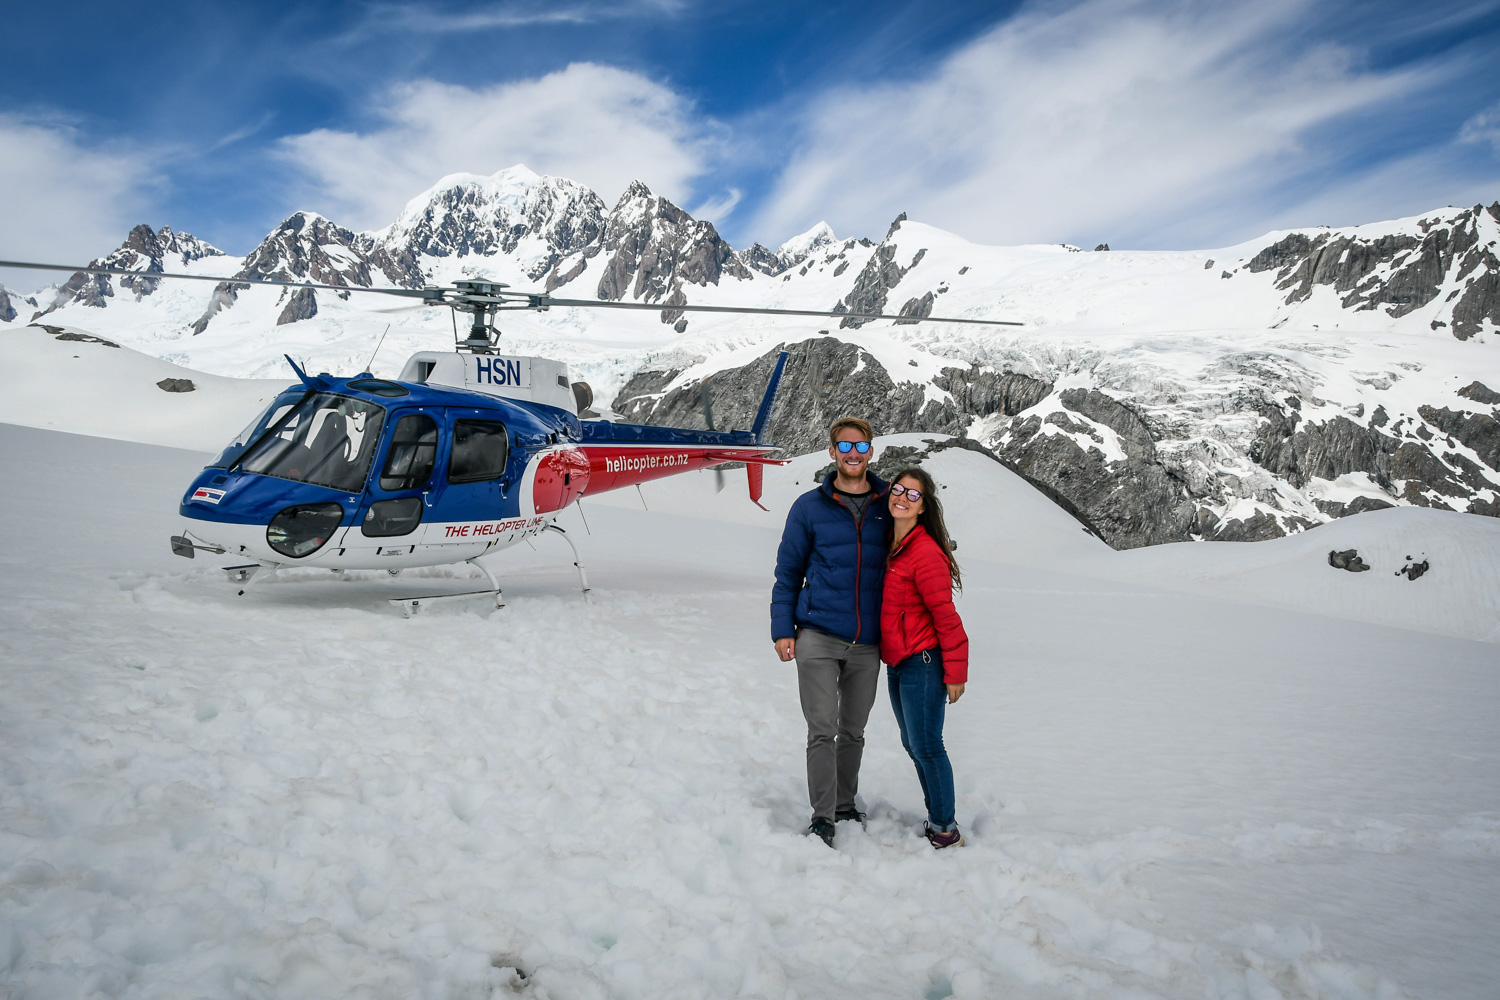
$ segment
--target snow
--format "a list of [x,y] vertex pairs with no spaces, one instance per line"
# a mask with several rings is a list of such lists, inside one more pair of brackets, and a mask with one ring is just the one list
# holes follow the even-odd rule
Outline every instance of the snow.
[[824,247],[839,242],[831,227],[824,221],[820,221],[810,229],[787,240],[778,247],[777,256],[786,261],[803,258]]
[[[221,377],[187,369],[77,331],[58,328],[64,335],[88,339],[65,340],[39,327],[0,330],[0,349],[6,361],[0,368],[0,422],[216,452],[278,393],[297,380],[283,358],[279,365],[288,375],[279,379],[241,379]],[[168,379],[187,380],[194,386],[191,391],[168,392],[158,384]]]
[[[0,700],[0,991],[10,996],[247,997],[904,997],[1487,998],[1499,973],[1500,812],[1496,804],[1500,526],[1488,519],[1413,508],[1371,512],[1272,543],[1178,545],[1115,553],[1001,465],[955,448],[932,459],[966,578],[959,605],[975,645],[969,690],[946,726],[967,847],[937,854],[919,836],[921,795],[883,700],[872,715],[861,785],[869,830],[841,824],[835,852],[800,834],[807,820],[795,673],[770,651],[765,607],[781,518],[828,457],[815,453],[766,474],[766,514],[745,500],[743,473],[695,474],[589,500],[563,515],[596,588],[585,604],[565,545],[551,538],[492,557],[508,606],[460,601],[405,621],[383,598],[476,587],[466,567],[404,574],[284,572],[237,598],[212,559],[180,560],[167,552],[178,496],[206,455],[108,438],[153,433],[178,399],[135,385],[158,374],[119,349],[83,344],[120,361],[71,373],[38,363],[36,380],[63,379],[75,391],[34,398],[29,421],[43,426],[97,396],[69,425],[94,437],[0,423],[0,456],[13,474],[0,485],[0,598],[8,612]],[[236,431],[255,409],[250,385],[232,422],[229,387],[201,398]],[[1356,545],[1373,570],[1358,575],[1329,568],[1325,552]],[[1431,560],[1420,580],[1393,575],[1407,556]],[[899,435],[878,446],[920,444],[927,436]]]

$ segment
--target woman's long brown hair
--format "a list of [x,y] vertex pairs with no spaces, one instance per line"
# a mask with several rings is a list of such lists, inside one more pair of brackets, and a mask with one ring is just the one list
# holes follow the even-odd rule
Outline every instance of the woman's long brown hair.
[[929,474],[921,468],[915,466],[900,471],[891,477],[889,482],[894,484],[905,478],[917,480],[924,504],[922,512],[918,516],[918,522],[938,544],[947,561],[953,586],[962,591],[961,573],[953,554],[953,546],[947,531],[941,505],[937,495],[937,486]]

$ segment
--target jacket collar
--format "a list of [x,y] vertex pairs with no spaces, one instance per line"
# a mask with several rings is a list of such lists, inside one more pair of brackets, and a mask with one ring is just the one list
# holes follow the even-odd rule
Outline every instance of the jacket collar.
[[[888,490],[889,484],[867,469],[866,478],[872,487],[873,499],[880,499]],[[837,470],[826,477],[820,485],[821,490],[828,499],[838,502],[833,491],[834,483],[837,477]]]
[[922,524],[918,523],[900,541],[894,551],[891,552],[889,558],[893,559],[901,553],[908,545],[917,540],[919,536],[924,536],[928,534]]

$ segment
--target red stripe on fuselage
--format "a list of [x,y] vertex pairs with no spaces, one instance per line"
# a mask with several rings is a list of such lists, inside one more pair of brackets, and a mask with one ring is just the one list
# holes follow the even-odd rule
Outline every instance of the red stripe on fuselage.
[[738,449],[729,447],[648,445],[589,444],[580,448],[587,456],[589,464],[587,496],[729,462],[756,458],[767,454],[775,449],[758,447]]

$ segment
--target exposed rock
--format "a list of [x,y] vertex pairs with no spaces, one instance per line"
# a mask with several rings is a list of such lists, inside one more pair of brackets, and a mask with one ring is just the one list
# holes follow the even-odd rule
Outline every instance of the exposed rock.
[[1350,516],[1370,511],[1393,508],[1395,504],[1385,500],[1364,496],[1360,496],[1347,503],[1332,501],[1317,501],[1316,506],[1325,513],[1334,518]]
[[0,322],[12,322],[17,318],[18,312],[14,306],[11,295],[3,285],[0,285]]
[[[898,247],[888,242],[880,245],[857,277],[852,289],[830,310],[835,313],[879,314],[884,312],[889,292],[897,285],[909,270],[917,265],[926,253],[926,248],[919,249],[908,266],[904,267],[894,262]],[[910,300],[902,309],[902,316],[929,316],[934,295],[929,292],[921,298]],[[841,320],[840,328],[858,328],[870,320],[850,316]],[[891,227],[893,234],[904,219],[904,212]]]
[[749,268],[773,277],[779,275],[788,269],[790,265],[783,263],[776,253],[757,242],[746,250],[740,251],[738,255],[742,264]]
[[998,413],[1008,416],[1014,416],[1035,405],[1051,394],[1053,386],[1050,382],[1010,372],[997,372],[975,366],[966,369],[954,367],[944,369],[933,381],[934,385],[954,396],[959,410],[965,413],[983,417]]
[[1109,244],[1105,243],[1101,243],[1094,248],[1094,252],[1105,252],[1110,250]]
[[[831,337],[819,337],[786,347],[791,354],[769,423],[768,438],[791,455],[826,447],[826,427],[836,418],[851,413],[868,419],[882,435],[899,430],[959,434],[965,419],[953,407],[927,401],[924,387],[911,382],[897,384],[877,360],[857,346]],[[705,428],[698,381],[662,392],[681,372],[642,372],[630,379],[611,406],[627,420],[697,428]],[[775,363],[775,350],[745,366],[713,375],[713,408],[718,428],[749,428]]]
[[1500,404],[1500,392],[1495,392],[1479,381],[1474,381],[1458,391],[1458,395],[1486,405]]
[[1404,575],[1411,581],[1415,581],[1426,573],[1430,567],[1429,561],[1425,559],[1420,562],[1413,561],[1408,556],[1408,562],[1395,572],[1399,576]]
[[1492,469],[1500,471],[1500,421],[1488,414],[1451,411],[1447,408],[1438,409],[1425,405],[1418,408],[1419,413],[1425,421],[1469,447],[1478,455],[1479,459]]
[[[1500,325],[1500,265],[1491,246],[1479,244],[1478,223],[1485,210],[1477,205],[1445,220],[1424,220],[1424,234],[1389,233],[1374,238],[1293,233],[1259,252],[1248,264],[1250,272],[1276,271],[1276,287],[1288,291],[1287,305],[1306,300],[1317,285],[1330,286],[1340,295],[1343,307],[1356,310],[1370,310],[1383,306],[1387,315],[1399,317],[1432,303],[1444,286],[1458,283],[1457,301],[1448,307],[1454,336],[1464,341],[1482,330],[1484,321]],[[1434,320],[1433,329],[1443,324]]]
[[904,317],[917,317],[910,320],[895,321],[900,324],[917,322],[919,318],[930,317],[935,299],[934,293],[929,291],[919,298],[909,299],[901,308],[899,314]]
[[318,308],[314,289],[305,287],[293,290],[277,320],[277,326],[285,325],[311,318],[317,314]]
[[1148,461],[1154,458],[1155,450],[1151,434],[1143,420],[1133,411],[1118,401],[1097,390],[1069,389],[1060,394],[1060,400],[1064,406],[1114,430],[1120,437],[1127,454],[1131,457]]
[[220,282],[215,287],[206,310],[192,326],[192,332],[195,336],[203,332],[213,317],[223,310],[232,306],[237,299],[239,291],[247,290],[252,286],[242,283]]
[[118,349],[120,345],[114,342],[92,335],[68,331],[58,326],[31,322],[30,326],[41,329],[60,341],[97,344],[101,346]]
[[164,391],[172,393],[194,392],[196,387],[192,380],[181,378],[164,378],[155,384]]
[[1210,540],[1237,542],[1259,541],[1284,537],[1287,533],[1275,516],[1262,509],[1247,519],[1228,518],[1220,520],[1214,529]]
[[1334,568],[1346,570],[1350,572],[1366,572],[1371,568],[1359,556],[1355,548],[1341,551],[1330,551],[1328,555],[1328,564]]

